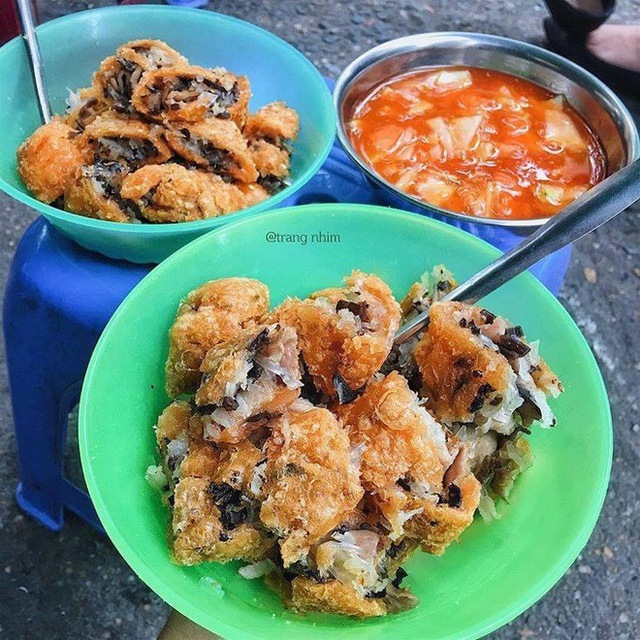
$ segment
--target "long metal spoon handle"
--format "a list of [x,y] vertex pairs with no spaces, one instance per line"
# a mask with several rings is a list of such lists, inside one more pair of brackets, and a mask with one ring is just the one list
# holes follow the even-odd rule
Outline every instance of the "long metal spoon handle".
[[[442,300],[455,300],[473,303],[495,290],[546,256],[579,239],[607,222],[640,199],[640,159],[630,165],[616,172],[570,204],[521,243],[506,253],[445,296]],[[403,326],[396,335],[395,344],[401,344],[421,330],[428,322],[428,311],[422,313]]]
[[40,49],[35,30],[33,12],[31,0],[15,0],[19,16],[23,38],[25,42],[39,109],[42,121],[47,124],[51,119],[52,114],[45,82],[44,78],[42,61]]

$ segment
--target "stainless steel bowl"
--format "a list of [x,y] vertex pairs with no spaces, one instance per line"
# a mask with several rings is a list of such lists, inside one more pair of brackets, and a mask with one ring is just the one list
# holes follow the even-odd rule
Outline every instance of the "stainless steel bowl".
[[484,218],[453,212],[427,204],[417,198],[403,192],[377,174],[359,155],[349,141],[346,128],[356,106],[372,89],[390,78],[423,68],[458,65],[484,68],[504,72],[529,80],[557,94],[563,94],[599,137],[607,156],[607,172],[611,173],[629,164],[640,155],[640,139],[632,117],[619,98],[607,87],[590,73],[568,60],[537,46],[501,37],[482,34],[442,32],[410,36],[390,41],[369,50],[344,69],[336,83],[334,91],[334,103],[337,115],[338,137],[345,150],[368,177],[382,187],[391,202],[403,202],[411,208],[430,215],[443,216],[474,223],[514,227],[537,227],[549,219],[505,220]]

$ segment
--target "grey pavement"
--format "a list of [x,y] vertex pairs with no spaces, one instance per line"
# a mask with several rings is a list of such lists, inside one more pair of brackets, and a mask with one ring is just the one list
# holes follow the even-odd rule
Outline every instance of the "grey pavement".
[[[614,418],[615,448],[612,478],[604,509],[590,542],[572,568],[542,601],[509,625],[491,635],[492,640],[551,638],[555,640],[630,640],[640,638],[640,502],[637,489],[640,469],[640,417],[638,411],[640,383],[640,210],[636,208],[577,244],[560,299],[581,327],[599,361],[610,395]],[[52,533],[21,513],[13,498],[18,477],[4,351],[0,345],[0,590],[0,639],[155,639],[167,614],[167,607],[133,575],[109,541],[71,514],[62,532]],[[543,44],[542,18],[546,15],[542,2],[519,0],[405,0],[398,2],[367,0],[356,2],[305,0],[292,1],[222,0],[209,3],[209,8],[252,21],[298,46],[327,75],[335,77],[347,62],[377,43],[411,33],[439,30],[483,31]],[[14,250],[24,229],[35,219],[33,212],[0,193],[0,282],[3,289]],[[111,2],[38,1],[43,20]],[[612,22],[640,23],[640,0],[621,0]],[[629,99],[626,104],[640,117],[640,104]]]

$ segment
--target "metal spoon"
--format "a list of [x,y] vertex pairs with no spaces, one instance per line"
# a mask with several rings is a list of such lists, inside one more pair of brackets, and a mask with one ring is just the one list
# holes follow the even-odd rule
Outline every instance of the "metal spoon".
[[44,78],[41,53],[35,30],[34,24],[35,24],[31,0],[15,0],[18,11],[23,37],[25,43],[41,118],[44,123],[48,123],[51,119],[52,115],[48,94]]
[[[640,159],[616,172],[570,204],[521,243],[499,258],[442,298],[443,301],[460,301],[472,303],[495,290],[546,256],[581,238],[610,220],[640,199]],[[394,344],[402,344],[426,326],[429,314],[427,310],[402,326],[395,337]]]

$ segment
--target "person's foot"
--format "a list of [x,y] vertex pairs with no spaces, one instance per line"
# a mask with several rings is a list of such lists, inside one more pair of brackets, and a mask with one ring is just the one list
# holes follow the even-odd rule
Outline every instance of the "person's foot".
[[588,50],[594,55],[608,63],[616,66],[634,71],[640,72],[640,25],[604,25],[588,34],[586,45]]

